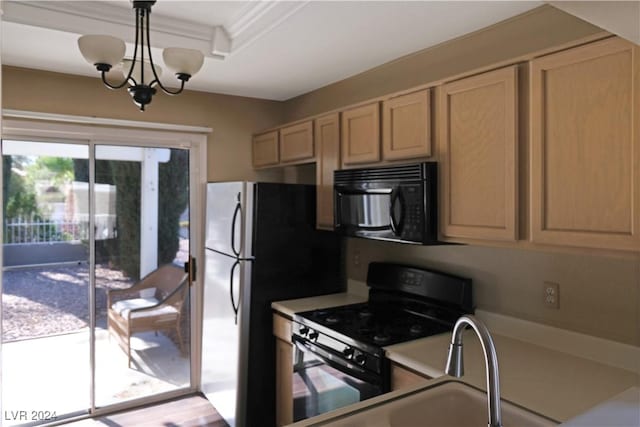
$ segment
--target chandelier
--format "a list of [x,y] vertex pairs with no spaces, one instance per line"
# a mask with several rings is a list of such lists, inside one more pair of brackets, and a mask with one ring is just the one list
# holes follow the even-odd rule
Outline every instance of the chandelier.
[[[85,60],[96,67],[101,74],[102,81],[109,89],[119,89],[128,84],[128,91],[141,111],[145,111],[145,106],[151,102],[157,86],[170,95],[176,95],[182,92],[186,82],[203,66],[204,56],[199,50],[171,47],[163,50],[163,59],[165,64],[175,75],[180,82],[180,88],[173,91],[165,87],[160,80],[162,69],[154,63],[151,52],[149,18],[152,6],[157,2],[153,1],[132,1],[136,16],[135,26],[136,30],[134,51],[132,60],[124,58],[126,49],[125,43],[121,39],[106,35],[83,35],[78,40],[78,46]],[[109,81],[112,77],[109,71],[119,63],[122,67],[122,74],[124,78],[120,83],[114,84]]]

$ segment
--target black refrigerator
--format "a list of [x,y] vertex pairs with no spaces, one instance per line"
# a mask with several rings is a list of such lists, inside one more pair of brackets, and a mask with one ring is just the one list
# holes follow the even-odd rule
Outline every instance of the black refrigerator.
[[342,242],[334,232],[315,230],[316,202],[315,187],[309,185],[239,182],[226,182],[207,184],[205,251],[206,255],[203,312],[201,390],[231,427],[267,427],[275,425],[275,339],[272,333],[272,317],[271,302],[281,300],[344,292],[347,280],[342,275]]

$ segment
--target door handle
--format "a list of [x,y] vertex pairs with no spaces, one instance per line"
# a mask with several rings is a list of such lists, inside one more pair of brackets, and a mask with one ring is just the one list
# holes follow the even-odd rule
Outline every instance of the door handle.
[[239,257],[242,246],[240,249],[236,249],[235,244],[235,236],[236,224],[238,215],[242,213],[242,207],[240,199],[242,193],[238,193],[237,198],[237,203],[233,215],[232,219],[231,232],[231,248],[235,256]]
[[188,274],[189,274],[189,284],[190,286],[194,280],[195,282],[196,278],[196,260],[194,257],[190,256],[188,261],[184,263],[184,272]]
[[[391,197],[391,201],[389,209],[390,225],[393,232],[396,236],[401,236],[404,220],[404,199],[400,188],[398,188]],[[395,205],[399,202],[400,211],[398,220],[395,215]]]
[[232,307],[234,314],[234,322],[237,326],[237,320],[240,302],[239,300],[236,305],[234,294],[234,273],[236,268],[240,265],[240,261],[236,260],[233,265],[230,272],[230,298]]

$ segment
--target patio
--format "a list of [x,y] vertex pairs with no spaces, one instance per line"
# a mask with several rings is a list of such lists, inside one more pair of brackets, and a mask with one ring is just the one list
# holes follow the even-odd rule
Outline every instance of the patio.
[[[59,415],[86,410],[90,404],[89,327],[88,283],[89,269],[85,262],[80,264],[6,270],[3,279],[3,380],[2,387],[3,411],[54,411]],[[96,270],[96,344],[95,403],[99,407],[135,398],[189,386],[190,382],[189,358],[182,355],[172,340],[163,334],[150,332],[137,334],[132,338],[132,369],[127,368],[127,357],[115,340],[110,340],[106,328],[107,290],[131,287],[133,282],[118,271],[101,264]],[[4,420],[3,425],[17,425],[25,421]]]
[[[8,269],[3,272],[3,293],[2,297],[3,319],[2,331],[3,342],[39,337],[55,334],[73,332],[89,326],[89,269],[87,263],[81,262],[74,264]],[[106,328],[107,296],[108,289],[121,289],[130,287],[134,282],[125,276],[118,270],[112,269],[105,265],[96,265],[96,326]]]

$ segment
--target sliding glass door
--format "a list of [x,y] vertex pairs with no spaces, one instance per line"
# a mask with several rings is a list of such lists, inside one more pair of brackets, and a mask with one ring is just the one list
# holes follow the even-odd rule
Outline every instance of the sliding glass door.
[[147,147],[96,145],[94,194],[95,202],[95,287],[96,293],[95,358],[95,405],[99,407],[190,386],[190,339],[189,283],[184,267],[189,258],[189,150]]
[[90,312],[89,308],[90,274],[88,242],[89,182],[77,182],[75,174],[78,169],[87,170],[89,161],[89,146],[83,145],[18,141],[3,141],[3,214],[2,337],[2,389],[3,425],[8,426],[55,419],[61,416],[86,412],[91,403],[89,398],[90,376]]
[[169,147],[20,141],[2,141],[3,165],[2,376],[2,425],[19,425],[37,423],[119,407],[135,400],[142,402],[160,394],[191,388],[191,282],[184,269],[190,258],[190,150]]

